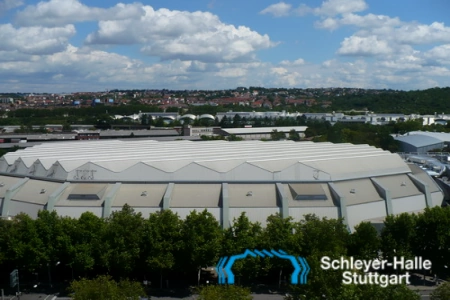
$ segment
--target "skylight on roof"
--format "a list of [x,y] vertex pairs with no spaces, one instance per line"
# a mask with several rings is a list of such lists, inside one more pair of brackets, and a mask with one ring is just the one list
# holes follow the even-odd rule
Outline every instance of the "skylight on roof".
[[67,200],[100,200],[100,198],[95,194],[69,194]]
[[327,196],[324,194],[322,195],[299,195],[295,196],[294,200],[300,200],[298,201],[305,200],[327,200]]

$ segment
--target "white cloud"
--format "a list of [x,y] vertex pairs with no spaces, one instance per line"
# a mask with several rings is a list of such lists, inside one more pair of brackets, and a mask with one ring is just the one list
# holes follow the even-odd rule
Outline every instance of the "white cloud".
[[289,14],[292,7],[292,5],[284,2],[278,2],[280,3],[273,4],[269,6],[261,11],[260,10],[260,14],[270,14],[276,17],[279,17],[286,16]]
[[[397,18],[375,14],[359,15],[367,6],[364,1],[327,0],[319,7],[313,8],[303,5],[296,9],[289,4],[281,2],[260,12],[279,16],[309,13],[318,15],[317,27],[332,30],[345,26],[355,29],[353,33],[342,41],[337,53],[348,57],[343,62],[336,56],[317,64],[302,59],[284,60],[275,64],[258,61],[255,56],[257,51],[275,46],[270,38],[247,27],[223,23],[218,16],[208,12],[193,12],[159,9],[137,3],[116,5],[106,9],[87,6],[75,0],[51,0],[27,7],[18,13],[15,25],[0,23],[0,89],[4,91],[75,91],[114,88],[226,89],[235,86],[300,87],[319,87],[342,86],[368,88],[414,89],[448,85],[450,73],[450,30],[442,23],[421,24],[416,22],[405,22]],[[104,46],[136,44],[144,54],[161,58],[158,63],[151,63],[98,49],[111,49]],[[75,22],[98,21],[98,29],[87,36],[85,47],[74,47],[68,43],[75,33]],[[414,47],[419,44],[430,44],[435,47],[427,51],[419,51]],[[363,61],[362,56],[373,56]],[[8,0],[9,4],[21,2]],[[7,2],[0,0],[0,6]]]
[[341,45],[340,49],[338,50],[338,54],[345,55],[371,55],[388,54],[392,53],[392,49],[385,40],[378,40],[377,36],[360,37],[358,36],[350,36],[352,37],[345,38]]
[[0,0],[0,15],[11,9],[18,7],[19,7],[24,4],[22,0]]
[[156,10],[149,6],[138,3],[126,4],[120,3],[110,8],[89,7],[78,0],[51,0],[47,2],[42,1],[35,5],[28,6],[17,14],[15,22],[22,26],[46,26],[51,27],[87,21],[99,21],[98,30],[88,35],[85,41],[87,45],[127,45],[136,44],[141,46],[142,53],[164,59],[198,60],[204,62],[237,61],[254,60],[256,51],[276,46],[267,35],[263,35],[245,26],[236,26],[223,23],[218,16],[211,13],[198,11],[194,12],[171,10],[163,8]]
[[393,54],[406,55],[414,52],[414,46],[441,43],[450,43],[450,27],[445,26],[443,23],[435,22],[428,25],[415,22],[406,22],[402,21],[398,18],[392,18],[387,16],[381,15],[368,14],[363,16],[351,13],[344,14],[340,17],[331,17],[320,20],[316,23],[317,27],[330,30],[335,30],[342,26],[353,26],[358,29],[354,34],[346,38],[341,42],[341,46],[337,52],[338,54],[347,55],[370,55],[374,56],[379,55]]
[[[334,59],[315,64],[301,60],[286,61],[276,65],[260,62],[228,63],[211,63],[175,60],[150,64],[121,55],[93,49],[88,47],[77,48],[69,45],[64,51],[43,56],[39,55],[14,55],[13,51],[0,51],[0,57],[15,57],[7,61],[0,61],[0,89],[4,91],[33,91],[62,92],[96,90],[104,88],[155,88],[188,89],[226,89],[235,86],[300,87],[332,87],[341,86],[367,88],[417,89],[445,85],[450,74],[449,67],[423,64],[426,59],[421,53],[383,60],[376,60],[369,62],[359,59],[349,62],[344,62]],[[434,48],[427,55],[434,53],[444,53],[445,48]]]
[[431,49],[424,54],[424,56],[428,59],[437,60],[444,64],[446,64],[450,65],[450,44],[445,44],[443,45],[437,46]]
[[275,67],[271,69],[272,73],[274,73],[278,75],[283,75],[289,72],[288,71],[286,68],[279,67]]
[[280,62],[280,65],[287,66],[297,66],[304,65],[305,63],[304,59],[298,58],[300,59],[298,59],[294,61],[284,60]]
[[364,0],[328,0],[323,2],[321,6],[313,10],[315,14],[320,15],[328,16],[332,16],[349,13],[358,12],[366,10],[368,6]]
[[217,75],[217,76],[224,77],[235,78],[239,78],[246,75],[248,73],[247,70],[246,70],[242,68],[228,68],[230,69],[225,69],[218,72]]
[[291,4],[288,4],[284,2],[280,2],[269,6],[260,12],[262,14],[270,14],[276,17],[280,17],[289,15],[292,12],[302,16],[308,14],[314,14],[319,16],[328,17],[332,17],[343,14],[358,12],[366,10],[368,7],[367,3],[363,0],[327,0],[322,2],[321,6],[313,8],[303,3],[299,5],[296,9],[293,9]]
[[143,44],[142,52],[148,55],[168,59],[196,60],[208,62],[249,60],[253,58],[255,51],[271,47],[275,45],[267,35],[262,35],[244,26],[229,25],[221,22],[217,16],[207,12],[198,12],[174,11],[166,9],[155,10],[149,6],[144,6],[145,14],[139,18],[99,22],[99,30],[89,35],[85,41],[89,44]]
[[444,23],[434,22],[432,24],[428,25],[423,24],[407,23],[404,24],[400,27],[395,30],[393,39],[397,39],[399,43],[414,45],[424,44],[439,43],[450,43],[450,27],[446,27]]
[[10,24],[1,24],[0,27],[0,50],[9,51],[17,51],[21,53],[32,54],[49,54],[62,51],[67,47],[69,38],[71,38],[76,32],[73,25],[67,25],[63,27],[50,28],[38,27],[29,27],[15,28]]
[[110,20],[115,20],[135,18],[139,18],[144,12],[140,3],[125,4],[121,3],[117,4],[113,7],[106,9],[86,6],[77,0],[51,0],[47,2],[42,1],[35,5],[30,5],[21,11],[17,13],[15,21],[18,24],[22,26],[33,26],[37,25],[42,26],[59,26],[79,22],[87,21]]

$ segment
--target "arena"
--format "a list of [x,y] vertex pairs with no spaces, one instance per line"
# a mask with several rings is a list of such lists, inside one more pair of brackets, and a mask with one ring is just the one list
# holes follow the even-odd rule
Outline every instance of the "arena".
[[443,193],[433,179],[417,166],[405,163],[399,155],[366,145],[281,141],[266,142],[260,141],[203,141],[199,142],[187,141],[160,142],[152,140],[102,140],[98,141],[77,141],[48,143],[6,154],[0,160],[0,200],[2,217],[7,218],[23,212],[35,218],[40,209],[54,210],[61,216],[79,217],[83,212],[89,211],[101,217],[107,217],[127,204],[146,217],[151,213],[169,208],[184,219],[192,210],[209,210],[226,229],[234,219],[244,211],[250,219],[264,225],[268,216],[276,213],[299,220],[306,214],[315,214],[321,217],[334,218],[343,217],[350,231],[361,221],[381,222],[386,215],[420,211],[427,207],[440,206],[443,200]]

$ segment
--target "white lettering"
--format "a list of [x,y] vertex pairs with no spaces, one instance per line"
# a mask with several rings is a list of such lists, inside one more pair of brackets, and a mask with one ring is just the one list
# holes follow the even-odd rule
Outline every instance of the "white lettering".
[[321,259],[321,267],[323,270],[327,270],[330,269],[330,258],[327,256],[323,256]]
[[363,261],[362,261],[364,265],[364,272],[366,272],[366,273],[370,271],[371,265],[373,265],[374,261],[370,260],[365,260]]
[[404,263],[404,257],[399,257],[401,258],[395,257],[394,258],[393,265],[393,269],[397,270],[398,269],[403,269]]
[[338,260],[333,260],[331,263],[331,265],[332,269],[336,270],[341,269],[340,264]]
[[343,278],[342,283],[345,284],[352,284],[353,279],[352,274],[353,273],[349,271],[345,271],[344,273],[343,271]]
[[430,270],[432,265],[431,261],[429,260],[425,260],[423,263],[423,269],[428,270]]
[[[372,263],[372,268],[375,270],[379,270],[381,265],[381,262],[378,260],[374,260]],[[367,269],[364,271],[367,272]]]

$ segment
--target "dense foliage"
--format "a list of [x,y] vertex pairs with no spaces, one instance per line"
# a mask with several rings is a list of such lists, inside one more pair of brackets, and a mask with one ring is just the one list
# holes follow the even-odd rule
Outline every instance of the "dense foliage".
[[250,295],[250,289],[238,286],[234,286],[232,285],[228,286],[224,285],[208,285],[210,286],[205,286],[199,289],[198,293],[199,295],[198,300],[231,300],[229,299],[238,300],[251,300],[252,298]]
[[[426,275],[432,276],[436,273],[441,279],[449,276],[448,269],[450,253],[450,209],[438,207],[427,209],[420,215],[404,214],[387,217],[381,235],[368,223],[360,223],[351,234],[342,219],[321,219],[313,215],[307,215],[303,221],[296,222],[291,218],[282,218],[278,215],[269,216],[265,229],[260,224],[251,222],[244,213],[227,229],[221,229],[218,221],[207,211],[193,211],[184,220],[169,210],[151,214],[145,218],[126,204],[121,211],[116,211],[108,218],[100,218],[87,211],[78,219],[57,216],[56,212],[41,211],[35,221],[25,214],[17,215],[11,220],[0,219],[0,258],[1,282],[6,285],[9,273],[16,268],[20,270],[22,284],[34,284],[34,280],[47,283],[51,273],[54,282],[77,279],[72,285],[72,290],[89,286],[89,278],[99,281],[99,286],[112,287],[120,283],[111,280],[127,279],[137,281],[149,280],[154,288],[173,286],[198,285],[203,268],[216,265],[220,257],[242,253],[247,249],[281,249],[292,255],[305,257],[311,268],[307,285],[295,286],[292,293],[293,300],[305,294],[308,300],[322,294],[328,299],[360,299],[358,295],[380,294],[379,298],[364,297],[374,299],[392,299],[382,297],[384,291],[373,288],[342,285],[342,271],[324,270],[320,268],[320,258],[324,256],[335,258],[351,256],[362,259],[374,259],[380,257],[390,260],[395,255],[408,257],[419,256],[431,260],[433,267]],[[244,260],[237,260],[233,267],[236,283],[248,286],[260,283],[287,287],[293,268],[285,259],[250,257]],[[392,287],[384,292],[404,294],[401,287]],[[210,288],[205,294],[214,293],[218,288]],[[97,276],[108,273],[111,278]]]
[[121,280],[118,282],[114,281],[110,276],[99,276],[91,280],[87,279],[83,279],[72,281],[70,287],[71,295],[73,300],[121,300],[125,299],[132,300],[140,300],[145,294],[144,288],[139,283],[126,280]]

